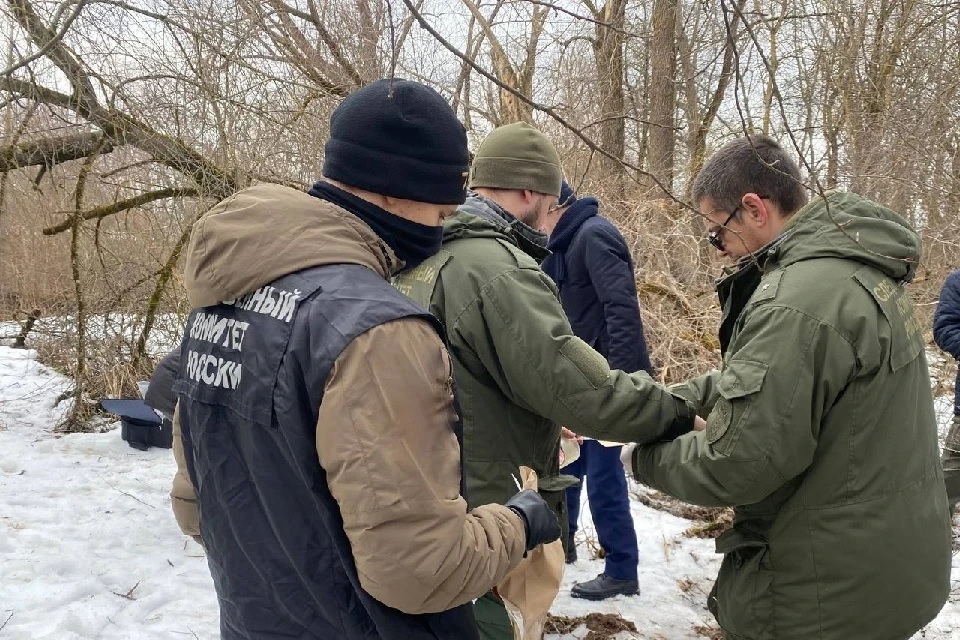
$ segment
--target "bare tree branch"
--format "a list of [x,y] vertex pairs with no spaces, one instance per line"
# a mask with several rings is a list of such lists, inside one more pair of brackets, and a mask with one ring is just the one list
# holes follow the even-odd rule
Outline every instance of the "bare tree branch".
[[[26,66],[32,62],[41,58],[47,54],[53,47],[60,43],[89,0],[77,0],[75,9],[67,18],[57,33],[55,33],[48,43],[33,54],[13,64],[0,72],[0,76],[7,76],[11,74],[15,71]],[[70,3],[65,2],[58,9],[53,19],[54,24],[58,23],[63,12]]]
[[[195,197],[200,194],[196,189],[168,188],[145,193],[123,200],[100,206],[78,214],[82,220],[100,219],[134,208],[163,199],[179,197]],[[69,230],[74,223],[74,216],[42,230],[43,235],[51,236]]]
[[[597,18],[577,13],[553,3],[540,0],[526,0],[528,3],[541,6],[563,14],[568,15],[578,20],[589,22],[601,27],[614,31],[633,38],[645,38],[639,34],[625,30],[617,25],[615,22],[601,20]],[[599,13],[595,7],[591,7],[590,3],[586,3],[595,16]]]
[[64,72],[74,89],[75,95],[74,100],[87,102],[93,105],[97,103],[97,97],[89,76],[85,68],[75,56],[62,42],[63,36],[52,31],[45,25],[35,11],[29,0],[8,0],[12,13],[19,24],[25,30],[32,41]]
[[635,165],[613,155],[602,148],[552,108],[537,102],[528,97],[521,92],[499,81],[495,76],[472,61],[444,38],[429,23],[414,7],[411,0],[402,0],[421,27],[437,40],[446,49],[472,67],[475,71],[495,84],[501,89],[512,94],[531,107],[549,116],[577,137],[590,149],[625,166],[639,176],[645,176],[670,199],[685,208],[694,210],[689,204],[679,199],[654,176]]
[[48,168],[56,164],[86,157],[99,150],[100,153],[110,153],[115,147],[105,139],[103,132],[93,132],[66,135],[59,137],[47,137],[0,147],[0,172],[40,165]]

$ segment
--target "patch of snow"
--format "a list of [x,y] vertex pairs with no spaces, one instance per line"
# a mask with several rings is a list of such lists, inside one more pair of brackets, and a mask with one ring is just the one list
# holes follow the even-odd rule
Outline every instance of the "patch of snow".
[[68,380],[36,363],[30,352],[0,347],[0,448],[0,557],[0,625],[7,621],[0,638],[20,640],[138,639],[215,638],[219,636],[217,599],[201,548],[181,534],[173,519],[168,494],[175,465],[170,450],[135,451],[121,440],[118,429],[106,433],[57,436],[50,431],[65,409],[52,408],[53,399],[70,385]]
[[[169,487],[176,466],[170,450],[152,449],[142,452],[129,448],[116,430],[100,434],[58,436],[51,431],[68,407],[53,407],[53,400],[70,386],[70,381],[37,363],[33,352],[0,347],[0,524],[0,623],[2,640],[192,640],[215,640],[220,635],[217,601],[202,548],[181,534],[170,511]],[[693,625],[713,624],[704,604],[720,562],[712,541],[685,537],[682,533],[692,523],[634,502],[632,509],[640,547],[640,595],[596,603],[571,598],[568,591],[574,582],[590,580],[603,570],[603,561],[589,558],[586,537],[594,537],[587,503],[582,510],[578,549],[581,560],[566,568],[563,588],[552,610],[556,615],[577,616],[593,612],[617,613],[634,622],[640,631],[636,637],[651,640],[694,640]],[[960,631],[960,557],[953,557],[954,591],[948,604],[920,638],[937,639],[955,638]],[[584,629],[562,636],[546,636],[550,640],[572,640],[584,637]]]

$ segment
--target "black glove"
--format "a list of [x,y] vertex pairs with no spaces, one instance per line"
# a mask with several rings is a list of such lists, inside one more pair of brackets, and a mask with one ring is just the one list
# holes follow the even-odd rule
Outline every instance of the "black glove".
[[526,551],[530,551],[541,544],[552,542],[560,538],[561,530],[560,525],[557,517],[539,494],[535,491],[528,489],[515,494],[505,505],[519,515],[524,523],[526,535]]
[[692,404],[679,396],[674,395],[674,399],[677,405],[677,417],[669,428],[664,432],[658,441],[665,442],[669,442],[687,433],[693,431],[697,415]]

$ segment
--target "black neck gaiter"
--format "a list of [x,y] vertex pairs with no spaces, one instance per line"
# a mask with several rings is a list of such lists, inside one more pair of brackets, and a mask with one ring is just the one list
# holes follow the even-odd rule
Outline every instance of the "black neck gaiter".
[[397,256],[405,265],[404,270],[412,269],[428,258],[440,251],[442,239],[442,227],[420,224],[395,215],[371,203],[320,179],[308,190],[309,194],[337,205],[364,221],[378,236],[388,244]]

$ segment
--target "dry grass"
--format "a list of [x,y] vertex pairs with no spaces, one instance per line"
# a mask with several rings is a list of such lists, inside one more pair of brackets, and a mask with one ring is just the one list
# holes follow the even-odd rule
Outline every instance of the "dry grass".
[[692,630],[699,636],[713,640],[723,640],[723,632],[719,627],[708,625],[695,625]]
[[732,525],[733,517],[733,510],[729,508],[709,507],[703,507],[689,504],[655,490],[642,486],[635,486],[632,490],[633,497],[644,505],[694,522],[683,534],[688,537],[715,538]]

